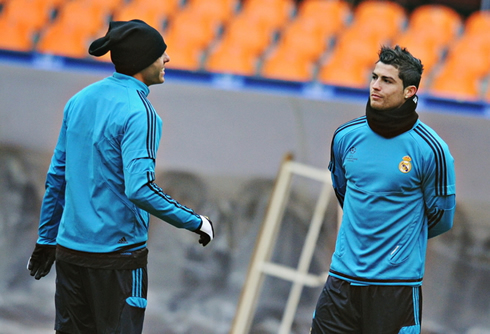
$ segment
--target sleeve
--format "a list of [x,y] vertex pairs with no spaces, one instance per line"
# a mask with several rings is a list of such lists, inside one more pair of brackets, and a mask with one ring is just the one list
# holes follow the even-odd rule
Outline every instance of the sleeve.
[[161,120],[152,108],[147,108],[146,113],[134,113],[130,118],[127,124],[125,134],[121,143],[124,169],[125,191],[127,197],[137,206],[142,209],[176,227],[183,228],[193,231],[197,230],[200,226],[202,221],[199,215],[195,214],[193,210],[188,208],[174,200],[159,187],[155,182],[155,161],[159,142],[161,134]]
[[64,118],[58,139],[47,174],[45,184],[45,191],[41,207],[37,244],[55,245],[60,221],[63,213],[65,202],[65,188],[66,184],[65,177],[65,160],[66,156],[65,151],[66,123]]
[[428,220],[428,237],[431,238],[446,232],[452,228],[456,205],[455,192],[455,175],[454,160],[447,147],[443,142],[438,145],[434,145],[434,152],[433,159],[427,163],[428,167],[422,186],[423,190],[426,209],[426,213]]
[[343,206],[346,189],[346,184],[345,171],[343,167],[342,159],[342,155],[340,146],[339,136],[335,134],[331,144],[331,157],[330,162],[328,168],[331,173],[332,184],[337,198],[339,203],[342,208]]

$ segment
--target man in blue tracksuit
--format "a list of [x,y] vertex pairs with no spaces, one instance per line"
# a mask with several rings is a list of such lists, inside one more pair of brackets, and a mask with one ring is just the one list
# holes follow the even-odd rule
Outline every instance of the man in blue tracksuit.
[[416,94],[423,69],[422,63],[406,50],[397,46],[393,48],[382,47],[372,74],[369,100],[366,107],[366,115],[348,122],[337,129],[332,139],[330,169],[334,189],[339,202],[343,209],[343,216],[327,281],[319,298],[313,319],[311,333],[361,334],[419,334],[421,330],[421,286],[424,274],[427,240],[447,231],[452,227],[455,208],[455,182],[454,161],[445,142],[429,127],[419,120],[416,112],[417,98]]
[[169,61],[164,40],[158,31],[138,19],[126,22],[111,22],[107,34],[90,45],[89,54],[100,57],[110,51],[116,71],[113,75],[85,88],[71,98],[65,107],[61,130],[47,175],[46,188],[41,210],[38,241],[28,264],[31,275],[38,279],[47,275],[56,257],[56,313],[55,330],[59,333],[141,333],[146,305],[147,283],[147,248],[149,213],[179,228],[184,228],[200,234],[200,243],[204,246],[214,238],[213,226],[209,219],[180,204],[162,191],[155,182],[155,162],[163,123],[147,98],[150,85],[163,83],[165,64]]

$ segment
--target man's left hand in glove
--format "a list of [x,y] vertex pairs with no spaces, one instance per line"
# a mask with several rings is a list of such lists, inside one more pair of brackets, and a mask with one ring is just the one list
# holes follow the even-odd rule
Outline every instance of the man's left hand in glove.
[[48,274],[55,260],[56,254],[56,245],[50,245],[36,244],[35,248],[28,262],[27,268],[30,272],[30,275],[35,277],[36,281]]

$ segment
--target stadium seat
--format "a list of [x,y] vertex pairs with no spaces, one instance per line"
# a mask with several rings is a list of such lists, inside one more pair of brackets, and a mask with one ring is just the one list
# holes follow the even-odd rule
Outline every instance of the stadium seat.
[[55,21],[56,24],[63,26],[68,30],[73,31],[82,31],[90,35],[94,35],[103,29],[104,33],[107,29],[107,23],[108,13],[104,8],[91,5],[91,3],[83,0],[74,0],[65,3],[60,9]]
[[364,19],[373,16],[384,19],[386,18],[396,24],[402,24],[406,19],[406,15],[405,10],[402,6],[395,2],[391,1],[367,0],[368,1],[363,1],[358,4],[354,11],[355,18]]
[[256,67],[257,57],[249,49],[245,48],[237,41],[233,43],[233,41],[229,41],[225,42],[223,41],[218,44],[216,48],[211,51],[207,58],[205,65],[205,70],[212,72],[227,73],[250,76],[256,74]]
[[432,75],[432,72],[440,62],[447,49],[454,40],[457,39],[462,28],[462,21],[460,15],[450,8],[442,5],[422,5],[413,10],[409,18],[407,29],[393,38],[392,43],[393,45],[397,44],[408,49],[413,55],[422,60],[424,67],[424,80]]
[[486,91],[486,93],[484,97],[485,100],[489,103],[490,103],[490,86],[489,86]]
[[[457,37],[463,27],[460,15],[454,10],[446,6],[433,4],[431,5],[423,5],[416,8],[412,13],[409,19],[409,30],[414,31],[423,31],[425,38],[431,38],[442,46],[445,46]],[[430,29],[427,28],[429,24]]]
[[447,98],[459,100],[476,100],[480,99],[480,93],[479,80],[470,73],[460,72],[455,72],[448,67],[442,69],[440,73],[434,78],[428,90],[432,95],[444,98]]
[[340,53],[334,53],[330,59],[320,68],[318,75],[318,81],[327,84],[332,85],[347,86],[357,88],[364,88],[368,87],[370,74],[373,66],[367,66],[365,62],[361,61],[356,55],[349,53],[344,54]]
[[315,17],[297,16],[293,21],[286,26],[284,30],[291,30],[289,29],[300,31],[306,35],[313,35],[318,38],[322,38],[327,41],[332,40],[345,26],[345,22],[334,19],[330,20],[328,16],[321,20]]
[[300,3],[296,17],[295,22],[302,25],[305,32],[313,32],[318,29],[318,33],[328,38],[337,35],[346,25],[351,15],[351,9],[347,2],[339,0],[323,1],[325,0],[305,0]]
[[69,57],[80,58],[88,57],[88,48],[90,40],[89,39],[90,35],[85,31],[77,29],[71,29],[67,27],[60,21],[49,26],[41,35],[36,46],[36,51],[43,53]]
[[272,32],[268,26],[259,23],[253,18],[245,17],[247,16],[238,15],[226,25],[225,25],[223,34],[221,38],[222,43],[229,44],[236,44],[239,42],[241,48],[243,48],[258,56],[268,47],[272,40]]
[[163,34],[168,47],[167,51],[171,59],[168,65],[169,68],[175,68],[191,70],[198,70],[201,66],[201,57],[214,40],[218,29],[218,22],[210,22],[198,12],[182,10],[173,17]]
[[303,55],[304,59],[308,61],[316,61],[323,53],[327,47],[327,36],[321,34],[319,30],[309,31],[300,21],[294,21],[283,31],[277,45],[277,49],[292,53]]
[[[103,11],[107,13],[111,13],[113,12],[125,4],[125,0],[102,0],[104,1],[98,0],[84,0],[85,3],[90,6],[94,8],[98,11]],[[68,1],[72,1],[74,0],[70,0]]]
[[187,11],[183,10],[177,14],[171,19],[167,28],[165,31],[165,36],[168,40],[169,44],[183,43],[197,50],[202,50],[208,46],[215,37],[219,27],[217,22],[213,23],[209,22],[207,19],[196,12]]
[[365,71],[359,71],[355,70],[351,67],[342,67],[329,66],[322,68],[319,74],[318,79],[322,83],[330,85],[341,86],[356,88],[364,88],[368,87],[368,82],[367,75]]
[[294,4],[292,0],[248,0],[243,3],[242,9],[239,15],[253,21],[257,24],[264,25],[266,29],[274,30],[278,30],[284,27],[284,26],[290,18],[294,9]]
[[0,35],[0,49],[6,49],[16,51],[24,52],[28,52],[32,50],[33,46],[33,38],[32,31],[23,29],[14,22],[10,22],[9,20],[2,19],[4,20],[0,20],[0,31],[2,32]]
[[113,20],[118,21],[126,21],[134,19],[138,19],[142,20],[151,26],[160,31],[162,30],[165,17],[164,13],[154,10],[150,7],[145,5],[139,1],[133,1],[115,11],[113,16]]
[[477,11],[473,13],[466,19],[465,24],[464,35],[482,34],[487,34],[490,30],[490,11]]
[[162,16],[166,18],[170,18],[174,15],[180,11],[180,5],[181,1],[179,0],[132,0],[129,4],[133,4],[136,7],[141,7],[154,12],[157,15]]
[[189,1],[183,10],[195,13],[195,14],[200,16],[211,24],[220,24],[229,21],[232,17],[237,4],[235,0],[208,0],[204,2],[197,0],[192,0],[194,1]]
[[308,81],[312,80],[312,74],[313,62],[305,59],[304,56],[294,52],[277,50],[277,51],[264,60],[262,67],[261,74],[262,76],[267,78],[294,81]]
[[355,8],[353,22],[351,29],[355,27],[362,35],[373,34],[381,41],[389,41],[402,30],[406,21],[406,14],[403,7],[394,2],[386,1],[379,1],[371,0],[362,2]]
[[425,32],[412,31],[414,32],[406,32],[399,35],[393,39],[392,45],[398,45],[402,47],[407,49],[413,56],[421,60],[424,67],[424,76],[427,76],[431,72],[441,59],[442,51],[438,43],[434,43],[432,39],[427,39],[422,36]]
[[201,53],[188,47],[183,47],[179,44],[170,44],[166,52],[170,58],[170,61],[166,65],[167,68],[171,68],[184,70],[195,71],[200,69],[200,61]]
[[51,12],[53,8],[53,3],[49,2],[46,0],[13,0],[5,2],[0,18],[15,22],[17,26],[24,30],[32,30],[32,31],[41,29],[44,25],[48,23],[51,17]]
[[490,73],[490,55],[488,41],[489,43],[489,37],[479,43],[478,38],[469,36],[460,40],[451,47],[446,57],[444,65],[448,71],[459,72],[463,72],[467,75],[473,76],[479,79],[482,79]]
[[351,14],[350,6],[347,1],[341,0],[331,0],[327,1],[323,0],[303,0],[299,5],[297,15],[298,18],[308,18],[306,17],[317,19],[324,21],[326,24],[331,22],[325,22],[328,21],[334,21],[336,26],[343,25],[349,18]]
[[460,39],[455,42],[451,47],[450,52],[459,53],[468,53],[468,50],[471,50],[479,55],[484,55],[490,62],[490,34],[488,33],[490,30],[490,11],[478,11],[469,16],[465,23],[465,28]]
[[378,54],[380,47],[384,41],[379,39],[379,35],[373,34],[364,35],[357,29],[359,27],[347,28],[343,33],[338,36],[337,42],[333,50],[333,58],[343,58],[358,62],[364,66],[373,67],[378,58]]
[[369,34],[365,36],[360,33],[357,27],[347,29],[339,35],[337,42],[326,62],[320,68],[318,79],[321,82],[332,85],[349,86],[359,88],[364,88],[368,86],[369,80],[369,76],[378,58],[378,53],[381,42],[376,34]]
[[56,9],[64,4],[66,2],[71,0],[36,0],[39,1],[45,6],[49,8]]

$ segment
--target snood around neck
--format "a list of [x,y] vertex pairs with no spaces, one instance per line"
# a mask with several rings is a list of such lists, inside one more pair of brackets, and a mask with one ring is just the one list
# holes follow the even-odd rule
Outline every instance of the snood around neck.
[[366,116],[369,127],[376,133],[386,138],[393,138],[411,129],[418,119],[418,115],[415,110],[417,105],[418,97],[415,95],[408,99],[404,104],[397,108],[389,110],[377,110],[371,107],[369,98],[366,108]]

